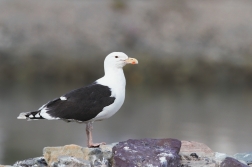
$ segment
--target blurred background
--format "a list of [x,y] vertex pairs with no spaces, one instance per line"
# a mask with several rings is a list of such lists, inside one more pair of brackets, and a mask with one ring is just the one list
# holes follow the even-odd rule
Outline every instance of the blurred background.
[[27,0],[0,0],[0,164],[12,164],[18,160],[41,156],[43,148],[47,146],[60,146],[69,144],[86,145],[85,124],[67,123],[60,121],[33,121],[29,122],[16,119],[20,112],[35,110],[48,101],[60,96],[73,89],[84,86],[103,76],[103,62],[106,55],[114,51],[121,51],[139,60],[139,65],[133,66],[128,65],[124,69],[127,81],[126,96],[125,103],[119,112],[109,119],[94,124],[94,140],[98,142],[104,141],[108,143],[123,141],[132,138],[175,138],[182,140],[198,141],[204,143],[217,152],[222,152],[230,154],[252,151],[251,145],[252,139],[252,88],[252,1],[246,0],[204,0],[183,0],[177,1],[167,0],[145,1],[108,0],[98,1],[72,0],[39,1]]

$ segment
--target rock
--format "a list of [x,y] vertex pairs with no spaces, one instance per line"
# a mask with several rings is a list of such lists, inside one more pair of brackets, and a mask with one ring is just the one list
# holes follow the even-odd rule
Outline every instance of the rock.
[[91,167],[91,166],[90,162],[82,159],[73,157],[65,156],[60,156],[62,157],[58,157],[58,161],[53,163],[53,167]]
[[214,167],[218,164],[217,163],[214,159],[214,152],[207,146],[205,144],[192,141],[182,141],[182,145],[180,151],[181,161],[181,165],[184,167],[203,167],[201,166],[208,167]]
[[249,153],[238,153],[233,156],[234,158],[240,161],[242,161],[249,165],[252,165],[252,152],[247,152]]
[[195,153],[199,156],[201,157],[204,156],[204,157],[211,156],[211,158],[215,154],[209,147],[202,143],[191,141],[181,141],[182,145],[181,146],[180,152],[184,154],[189,155],[193,153]]
[[43,154],[47,163],[50,165],[54,162],[56,162],[58,161],[58,157],[63,156],[72,156],[78,158],[84,158],[84,152],[82,151],[82,147],[75,145],[65,145],[67,146],[59,147],[45,147],[43,150]]
[[249,167],[249,166],[242,163],[235,159],[230,157],[226,157],[224,161],[220,164],[220,167]]
[[239,153],[231,157],[224,153],[215,153],[207,146],[201,143],[190,141],[180,141],[176,139],[143,139],[135,140],[131,139],[123,142],[106,145],[102,145],[98,148],[89,148],[76,145],[68,145],[61,147],[45,147],[43,151],[44,157],[31,158],[26,160],[16,162],[13,166],[7,166],[0,165],[0,167],[134,167],[183,167],[249,167],[248,165],[252,166],[252,153]]
[[93,148],[81,147],[77,145],[68,145],[61,147],[45,147],[43,151],[43,154],[47,163],[51,166],[56,165],[62,164],[63,166],[71,161],[71,157],[74,157],[74,162],[77,166],[81,164],[90,165],[93,166],[106,165],[110,165],[111,163],[112,151],[112,147],[117,143],[112,143],[114,144],[106,145],[102,145],[98,148]]
[[113,147],[113,167],[134,167],[132,166],[141,167],[145,167],[149,166],[150,167],[154,166],[167,167],[176,167],[180,165],[179,160],[180,160],[180,156],[178,154],[180,150],[181,145],[181,141],[180,141],[176,139],[143,139],[135,140],[131,139],[123,142],[119,142],[116,146]]
[[223,161],[227,156],[228,158],[228,155],[224,153],[222,153],[216,152],[215,155],[215,159],[218,161]]
[[39,157],[35,158],[31,158],[26,160],[16,162],[13,166],[14,167],[46,167],[48,166],[44,158],[45,157]]
[[216,152],[214,158],[214,159],[219,166],[223,160],[224,161],[225,158],[230,156],[224,153],[222,153]]

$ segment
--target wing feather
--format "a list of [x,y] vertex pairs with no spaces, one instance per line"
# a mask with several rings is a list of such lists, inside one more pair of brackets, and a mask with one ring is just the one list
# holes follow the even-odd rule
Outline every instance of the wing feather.
[[99,114],[103,109],[105,107],[110,105],[114,102],[115,98],[116,97],[111,97],[111,91],[109,87],[107,86],[102,85],[94,83],[86,87],[80,88],[72,91],[62,96],[67,98],[67,100],[62,100],[59,98],[53,100],[47,103],[44,107],[46,107],[48,111],[45,112],[52,117],[68,120],[87,121],[93,118]]

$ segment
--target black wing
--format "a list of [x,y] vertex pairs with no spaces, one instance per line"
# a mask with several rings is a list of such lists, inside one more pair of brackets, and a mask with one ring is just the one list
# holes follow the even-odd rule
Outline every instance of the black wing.
[[66,100],[62,100],[59,98],[52,101],[45,105],[48,109],[47,113],[51,116],[57,118],[57,117],[63,119],[70,120],[87,121],[93,118],[99,114],[103,109],[104,107],[108,106],[114,102],[115,98],[116,97],[111,97],[111,91],[109,87],[102,85],[94,83],[86,87],[80,88],[72,91],[64,95],[64,97],[68,98]]

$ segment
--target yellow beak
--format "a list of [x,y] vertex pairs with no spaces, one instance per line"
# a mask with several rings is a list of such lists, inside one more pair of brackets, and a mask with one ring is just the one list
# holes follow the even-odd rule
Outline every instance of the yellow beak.
[[124,61],[128,64],[138,64],[138,60],[134,58],[129,58]]

